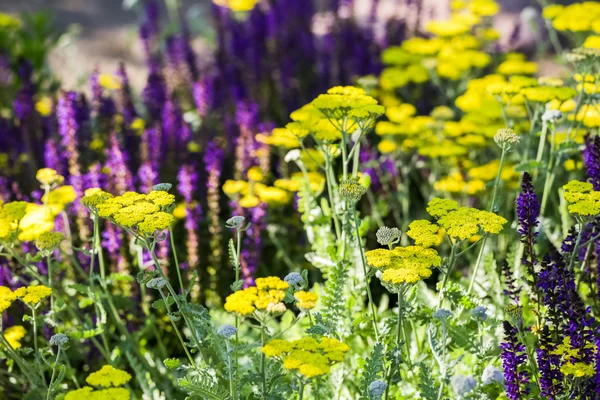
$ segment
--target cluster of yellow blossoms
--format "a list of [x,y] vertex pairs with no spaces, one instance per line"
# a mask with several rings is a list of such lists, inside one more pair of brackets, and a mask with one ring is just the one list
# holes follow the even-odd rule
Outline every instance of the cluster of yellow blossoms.
[[432,79],[444,78],[453,81],[457,81],[464,77],[473,69],[486,67],[491,61],[491,57],[480,49],[486,45],[498,39],[500,35],[497,31],[490,27],[489,18],[498,12],[499,8],[498,4],[492,0],[473,0],[469,1],[454,1],[452,5],[453,11],[448,20],[433,21],[427,24],[426,29],[435,36],[428,39],[417,37],[405,40],[401,46],[387,48],[383,54],[383,62],[390,66],[383,70],[380,79],[381,87],[387,91],[403,87],[410,84],[421,84]]
[[570,213],[580,216],[587,216],[585,217],[595,216],[600,214],[600,191],[594,191],[591,183],[578,181],[571,181],[563,186],[564,192],[564,197],[568,204],[568,209]]
[[437,224],[444,229],[446,234],[453,239],[461,241],[474,238],[480,231],[490,234],[499,234],[508,220],[491,212],[468,207],[459,207],[457,202],[453,200],[434,198],[428,203],[427,210],[429,214],[437,219]]
[[213,3],[219,6],[228,8],[235,12],[246,12],[250,11],[255,7],[259,0],[213,0]]
[[35,286],[21,287],[12,292],[9,287],[0,286],[0,314],[10,307],[13,302],[18,299],[31,306],[35,307],[43,300],[52,294],[52,289],[42,285]]
[[593,1],[587,1],[566,6],[556,4],[545,7],[543,11],[543,18],[551,20],[554,28],[559,31],[585,32],[592,31],[596,33],[600,33],[600,3]]
[[[577,378],[594,376],[595,372],[594,365],[585,363],[580,361],[573,361],[580,359],[580,349],[573,348],[571,344],[571,338],[567,336],[563,339],[563,343],[559,344],[555,349],[550,352],[550,354],[561,356],[563,363],[559,370],[566,376],[572,376]],[[587,351],[593,351],[594,346],[589,342],[586,346]]]
[[441,259],[436,250],[420,246],[408,246],[406,247],[397,247],[392,250],[384,249],[377,249],[366,252],[367,263],[371,266],[382,271],[381,280],[388,283],[395,284],[414,283],[420,280],[431,276],[431,268],[441,265]]
[[137,229],[138,234],[147,235],[151,235],[158,231],[168,229],[174,218],[171,212],[171,208],[175,201],[175,196],[164,191],[158,190],[154,190],[147,194],[142,194],[135,192],[127,192],[119,196],[113,196],[97,188],[87,189],[81,202],[100,217],[109,219],[117,224],[130,229]]
[[261,202],[273,206],[278,206],[288,204],[292,198],[290,191],[278,186],[269,186],[263,183],[265,176],[260,167],[251,167],[248,171],[247,175],[248,181],[238,180],[227,180],[223,186],[223,191],[233,199],[237,201],[240,206],[244,208],[250,208],[258,206]]
[[53,170],[49,169],[43,169],[39,171],[37,176],[41,184],[50,187],[55,187],[42,197],[43,204],[30,203],[21,201],[10,202],[3,205],[0,199],[0,240],[9,240],[15,238],[21,241],[32,241],[37,239],[41,234],[52,231],[55,226],[55,219],[64,209],[66,205],[74,201],[77,196],[73,187],[68,185],[64,186],[56,187],[55,186],[63,182],[63,178]]
[[309,337],[292,341],[275,339],[266,344],[261,350],[265,355],[282,359],[284,368],[290,370],[297,370],[302,375],[307,378],[311,378],[321,376],[329,373],[331,366],[344,360],[344,354],[350,349],[347,345],[333,338],[323,337],[318,341]]
[[85,381],[91,386],[103,388],[104,389],[96,390],[88,385],[80,389],[73,390],[67,393],[64,399],[67,400],[129,400],[131,396],[129,390],[119,387],[124,385],[131,380],[131,375],[125,371],[117,369],[109,365],[105,365],[100,370],[90,374]]
[[289,284],[277,277],[267,277],[265,278],[257,278],[255,282],[255,286],[248,287],[242,290],[237,291],[227,297],[224,307],[226,311],[245,316],[251,315],[256,310],[278,313],[284,312],[286,308],[283,302]]
[[26,331],[24,327],[19,325],[15,325],[17,326],[12,326],[6,329],[2,334],[12,349],[18,349],[22,346],[21,341],[26,335]]
[[[248,287],[242,290],[237,291],[228,296],[224,306],[225,310],[243,316],[248,316],[252,314],[257,310],[279,315],[287,310],[283,301],[286,296],[286,291],[290,286],[288,282],[282,280],[278,277],[272,277],[257,278],[255,282],[255,286]],[[303,290],[299,290],[293,293],[297,307],[304,312],[314,308],[319,296],[315,293]]]
[[[434,183],[434,190],[441,192],[459,194],[476,195],[484,192],[487,183],[494,180],[498,172],[500,164],[499,160],[494,160],[486,164],[479,166],[471,166],[473,163],[465,159],[462,163],[462,167],[467,169],[466,175],[458,171],[455,171],[446,176],[441,177],[438,181]],[[501,172],[501,180],[511,189],[518,187],[520,174],[514,170],[514,164],[505,163]]]

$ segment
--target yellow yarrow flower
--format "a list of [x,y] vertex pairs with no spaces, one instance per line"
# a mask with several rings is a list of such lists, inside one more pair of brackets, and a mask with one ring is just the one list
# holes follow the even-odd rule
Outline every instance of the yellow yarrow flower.
[[262,353],[270,357],[276,357],[282,359],[284,368],[290,370],[296,370],[306,378],[311,378],[328,374],[332,365],[337,363],[343,361],[345,353],[349,352],[349,346],[333,338],[322,337],[320,342],[312,338],[308,337],[301,339],[292,341],[278,340],[273,340],[261,348]]
[[588,182],[572,181],[563,186],[564,193],[564,197],[568,204],[568,209],[570,213],[581,216],[588,217],[594,216],[600,214],[600,191],[593,190],[592,184]]
[[294,292],[294,296],[297,301],[296,304],[300,309],[305,310],[310,310],[314,308],[318,299],[318,295],[315,293],[303,291]]
[[11,326],[2,333],[9,344],[15,350],[21,348],[21,340],[26,336],[26,329],[22,326]]
[[213,0],[213,3],[219,6],[227,8],[235,12],[246,12],[250,11],[255,7],[259,0]]
[[430,222],[426,220],[415,220],[409,224],[409,231],[405,233],[416,242],[414,243],[420,246],[427,247],[431,247],[439,243],[439,235],[438,237],[439,226]]
[[9,288],[4,286],[0,286],[0,317],[3,312],[9,308],[12,303],[16,300],[16,296],[13,291]]
[[242,290],[236,291],[227,297],[224,307],[226,311],[245,316],[251,315],[256,310],[271,312],[276,312],[285,311],[285,307],[282,302],[285,297],[285,291],[289,286],[289,284],[277,277],[267,277],[265,278],[257,278],[255,282],[255,286],[248,287]]
[[45,96],[41,98],[35,103],[35,108],[38,113],[43,117],[47,117],[52,113],[53,103],[51,98],[47,96]]
[[22,287],[15,290],[14,293],[15,296],[25,303],[29,305],[35,306],[43,300],[48,297],[52,294],[52,289],[43,285],[34,286]]
[[87,383],[93,386],[106,387],[114,387],[121,386],[125,384],[130,381],[131,375],[125,371],[117,369],[112,366],[108,365],[104,365],[101,369],[89,375],[86,380]]
[[51,186],[54,185],[61,185],[64,181],[64,177],[59,174],[56,170],[49,168],[42,168],[37,171],[36,175],[36,179],[43,185]]
[[100,86],[106,89],[111,90],[119,90],[121,87],[121,83],[120,81],[115,75],[107,73],[101,73],[98,77],[98,82]]
[[83,387],[83,388],[70,391],[65,395],[64,400],[130,400],[131,394],[128,389],[122,388],[112,388],[100,390],[95,390],[88,386]]

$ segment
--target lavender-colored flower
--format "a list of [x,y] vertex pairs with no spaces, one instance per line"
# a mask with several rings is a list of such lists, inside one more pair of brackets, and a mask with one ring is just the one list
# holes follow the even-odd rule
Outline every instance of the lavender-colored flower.
[[31,64],[28,60],[20,60],[17,69],[17,73],[21,82],[21,86],[15,97],[13,104],[16,119],[23,120],[27,119],[34,109],[33,97],[36,91],[35,87],[31,79],[32,78],[33,68]]
[[525,346],[518,341],[517,334],[517,329],[508,322],[504,320],[504,331],[505,335],[504,340],[500,346],[502,350],[501,356],[504,373],[507,397],[511,400],[519,400],[529,392],[527,386],[529,378],[528,373],[523,369],[527,356]]
[[209,76],[204,76],[198,81],[194,83],[193,88],[193,95],[196,108],[200,116],[205,117],[207,116],[209,111],[212,106],[213,99],[214,83],[214,79]]
[[210,277],[210,281],[211,289],[216,289],[217,285],[217,272],[221,264],[222,249],[221,245],[222,229],[220,221],[220,215],[221,211],[220,200],[221,193],[220,184],[220,178],[222,169],[223,157],[223,151],[216,139],[208,143],[204,158],[205,170],[207,174],[206,191],[207,189],[207,216],[209,227],[210,238],[209,243],[210,248],[209,263],[207,267],[207,271]]
[[138,171],[139,187],[142,192],[147,193],[151,191],[153,187],[157,182],[158,177],[155,171],[150,162],[143,162]]
[[59,174],[64,176],[66,172],[63,164],[58,153],[57,144],[56,140],[49,138],[46,142],[44,148],[44,166],[56,170]]
[[[516,210],[519,224],[518,231],[521,236],[521,241],[523,244],[523,253],[521,261],[526,268],[531,280],[530,284],[535,289],[537,278],[537,274],[535,266],[537,265],[537,258],[534,248],[538,234],[536,228],[539,224],[538,219],[540,212],[540,206],[537,195],[532,183],[531,177],[526,171],[522,177],[521,191],[516,200]],[[535,297],[537,292],[533,291]]]
[[195,269],[199,261],[198,249],[199,241],[197,234],[198,224],[201,212],[200,205],[194,201],[194,194],[197,189],[198,176],[192,165],[185,165],[181,167],[177,176],[178,182],[177,190],[183,196],[186,208],[185,225],[187,235],[186,246],[187,251],[188,267]]
[[518,218],[519,226],[518,230],[521,235],[530,237],[537,236],[535,229],[539,224],[538,219],[540,211],[540,206],[537,195],[533,186],[531,177],[526,171],[523,175],[521,187],[521,192],[518,196],[516,202],[516,209]]
[[[63,156],[66,160],[68,165],[68,181],[73,187],[77,195],[78,199],[83,196],[84,184],[79,163],[78,134],[79,123],[77,117],[77,95],[73,92],[65,92],[59,99],[57,108],[58,130],[61,137],[61,143],[64,148]],[[77,223],[79,230],[80,238],[85,239],[89,238],[90,230],[87,224],[87,218],[88,210],[76,200],[74,204],[77,214]]]
[[585,141],[585,147],[583,153],[583,158],[586,168],[586,173],[588,177],[589,182],[593,184],[593,189],[597,191],[600,190],[600,136],[593,137],[588,135]]
[[137,116],[137,112],[133,100],[129,80],[125,66],[125,64],[121,62],[117,70],[116,74],[120,81],[119,99],[118,101],[119,105],[118,109],[122,116],[126,125],[129,126]]
[[142,96],[144,103],[151,118],[156,119],[161,115],[167,96],[167,91],[164,79],[159,69],[155,67],[151,69],[147,79],[147,83],[143,90]]
[[127,164],[127,156],[122,147],[116,133],[112,133],[109,138],[108,147],[106,151],[106,166],[110,172],[109,175],[109,183],[113,192],[116,193],[121,193],[134,190],[132,176]]

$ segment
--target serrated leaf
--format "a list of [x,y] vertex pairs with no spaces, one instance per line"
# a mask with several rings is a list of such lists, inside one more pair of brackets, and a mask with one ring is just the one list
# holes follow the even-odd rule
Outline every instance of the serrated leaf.
[[530,172],[543,169],[545,167],[545,163],[541,162],[534,161],[530,161],[528,162],[522,162],[518,164],[514,167],[515,172]]
[[[152,304],[152,308],[159,310],[166,309],[165,301],[162,299],[161,299],[154,301]],[[167,299],[167,303],[166,303],[169,307],[175,303],[175,301],[172,297],[168,297]]]
[[172,184],[168,183],[160,183],[153,186],[153,191],[165,191],[167,192],[172,188]]
[[243,280],[239,280],[237,281],[236,281],[230,285],[231,290],[234,292],[241,290],[243,286],[244,282]]

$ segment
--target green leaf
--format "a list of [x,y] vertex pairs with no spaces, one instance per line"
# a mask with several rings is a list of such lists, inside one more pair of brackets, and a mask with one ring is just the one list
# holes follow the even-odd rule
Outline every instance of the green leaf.
[[230,285],[231,290],[234,292],[241,290],[243,286],[244,282],[243,280],[238,280],[236,281]]
[[543,169],[545,167],[545,163],[541,162],[534,161],[530,161],[528,162],[522,162],[518,164],[514,167],[515,172],[530,172]]
[[[166,309],[165,301],[162,299],[161,299],[154,301],[152,304],[152,308],[159,310]],[[175,303],[175,301],[172,297],[168,297],[167,300],[167,304],[169,307]]]
[[168,183],[160,183],[153,186],[153,191],[165,191],[167,192],[172,188],[172,184]]
[[384,367],[384,348],[382,343],[376,343],[374,346],[369,358],[367,358],[362,375],[360,387],[361,393],[360,400],[370,400],[369,387],[370,383],[379,379],[383,379],[385,374]]

